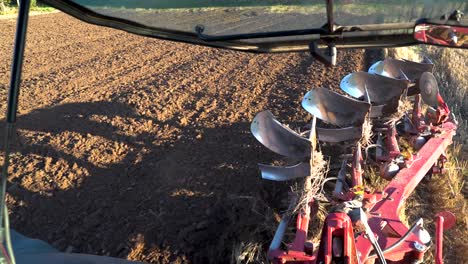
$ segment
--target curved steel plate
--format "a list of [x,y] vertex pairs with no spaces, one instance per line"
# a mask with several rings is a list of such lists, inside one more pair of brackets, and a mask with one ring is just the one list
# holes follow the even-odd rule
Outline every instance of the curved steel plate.
[[264,179],[276,181],[285,181],[303,177],[306,177],[310,175],[310,164],[301,162],[301,163],[291,166],[275,166],[262,164],[258,164],[261,171],[262,178]]
[[384,62],[382,61],[378,61],[369,67],[368,72],[372,74],[376,74],[383,75],[389,77],[389,76],[384,73],[383,70],[384,66]]
[[320,141],[332,143],[336,143],[351,140],[356,140],[361,138],[362,136],[362,127],[357,127],[335,128],[331,129],[325,128],[318,128],[317,126],[316,130],[318,135],[318,140]]
[[437,109],[438,105],[438,98],[439,90],[436,78],[433,74],[429,72],[424,72],[419,80],[419,87],[421,95],[422,100],[428,105],[432,107]]
[[349,74],[343,78],[340,84],[341,89],[350,95],[356,98],[364,97],[366,88],[369,94],[370,99],[372,103],[380,104],[384,104],[396,98],[400,98],[404,90],[408,87],[408,83],[406,80],[402,80],[386,77],[382,75],[373,74],[365,72],[356,72]]
[[273,114],[269,111],[264,111],[257,114],[251,124],[251,131],[257,140],[272,151],[284,156],[296,158],[301,158],[310,157],[311,151],[311,142],[308,140],[282,124],[274,118]]
[[304,109],[313,115],[322,120],[337,126],[361,125],[365,118],[366,114],[370,108],[370,104],[340,95],[340,94],[324,88],[317,88],[308,92],[303,99],[302,104]]
[[421,63],[412,61],[404,60],[400,60],[388,58],[383,61],[383,67],[381,67],[382,73],[377,73],[389,77],[399,79],[403,78],[402,71],[406,75],[408,79],[414,82],[419,79],[422,73],[427,72],[432,72],[433,70],[434,64],[430,63]]

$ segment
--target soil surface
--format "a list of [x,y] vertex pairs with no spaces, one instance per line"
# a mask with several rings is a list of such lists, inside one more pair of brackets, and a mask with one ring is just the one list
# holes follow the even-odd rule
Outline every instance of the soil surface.
[[[339,52],[340,67],[326,68],[306,53],[263,55],[249,54],[145,38],[123,32],[86,24],[61,13],[31,17],[19,107],[19,115],[9,177],[8,200],[13,228],[26,235],[44,240],[61,250],[113,256],[157,263],[228,263],[237,244],[251,239],[252,233],[266,218],[253,209],[256,201],[272,199],[285,187],[260,180],[257,162],[268,163],[280,158],[259,144],[250,133],[250,123],[257,112],[269,109],[283,122],[295,129],[311,118],[300,106],[301,97],[311,88],[321,86],[336,88],[345,74],[363,69],[365,57],[364,50]],[[15,26],[15,20],[0,20],[0,59],[0,111],[4,114]]]

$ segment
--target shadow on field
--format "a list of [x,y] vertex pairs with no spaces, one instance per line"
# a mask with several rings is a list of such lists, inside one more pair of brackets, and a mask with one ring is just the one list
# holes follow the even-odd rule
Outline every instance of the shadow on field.
[[[279,211],[288,190],[287,184],[261,181],[256,162],[268,164],[282,159],[258,143],[250,133],[250,115],[239,122],[233,122],[229,116],[239,110],[234,107],[207,111],[196,107],[196,99],[205,95],[198,90],[187,88],[175,95],[193,91],[192,105],[178,115],[163,121],[143,112],[148,103],[138,102],[131,89],[110,101],[71,103],[33,111],[18,118],[19,136],[15,142],[8,193],[13,228],[28,236],[44,240],[61,250],[128,258],[155,263],[229,263],[233,254],[240,249],[240,243],[260,243],[267,248],[277,226],[274,210]],[[360,55],[342,53],[345,67],[326,68],[307,55],[298,57],[301,61],[276,75],[264,90],[265,94],[256,95],[259,101],[243,106],[254,113],[269,109],[283,122],[294,128],[302,127],[311,117],[300,106],[301,99],[308,90],[320,86],[337,88],[340,80],[349,70],[358,67]],[[252,87],[239,87],[218,98],[226,104],[240,93],[248,93]],[[194,117],[210,115],[204,121],[182,125],[181,119],[189,110]],[[146,87],[149,91],[143,91],[143,86],[138,92],[149,94],[154,92],[153,87]],[[135,108],[129,103],[120,103],[120,99],[135,102]],[[154,101],[164,108],[167,102]],[[155,92],[153,99],[160,99]]]
[[[275,221],[265,210],[267,206],[259,195],[277,199],[282,197],[276,193],[281,188],[273,184],[261,182],[256,163],[272,160],[274,156],[258,144],[249,132],[249,123],[236,123],[225,127],[194,129],[189,126],[182,128],[174,141],[165,141],[148,132],[136,132],[131,135],[126,134],[133,123],[126,121],[147,122],[158,128],[179,125],[173,120],[163,122],[136,114],[128,105],[112,102],[94,102],[90,103],[72,103],[46,109],[37,110],[19,118],[18,126],[20,143],[15,145],[8,191],[14,200],[10,205],[13,228],[26,235],[44,240],[61,250],[131,258],[158,263],[163,262],[220,263],[229,261],[231,252],[239,242],[253,239],[252,235],[271,237],[276,225],[266,226],[266,221]],[[127,148],[123,151],[115,150],[122,144]],[[269,193],[263,192],[266,184]]]

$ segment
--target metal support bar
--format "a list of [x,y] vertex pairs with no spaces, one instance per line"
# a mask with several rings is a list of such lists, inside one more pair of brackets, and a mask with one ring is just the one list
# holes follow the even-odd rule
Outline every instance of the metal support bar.
[[326,6],[327,16],[327,25],[329,33],[333,33],[335,30],[335,28],[333,16],[333,0],[327,0]]
[[6,122],[4,142],[4,161],[2,166],[0,204],[0,223],[2,227],[0,230],[1,242],[3,248],[3,243],[6,241],[8,256],[3,255],[7,252],[2,253],[2,258],[8,259],[10,263],[15,263],[15,259],[13,253],[10,240],[5,197],[10,153],[10,143],[15,130],[14,125],[16,121],[17,109],[21,77],[22,67],[26,37],[27,26],[28,22],[30,5],[30,0],[21,0],[21,4],[19,5],[19,9],[13,56],[10,82],[6,115]]
[[443,257],[443,235],[444,231],[450,229],[456,225],[456,218],[454,214],[448,211],[443,211],[436,214],[436,248],[435,263],[438,264],[444,264]]
[[15,40],[11,74],[10,85],[6,118],[8,123],[13,123],[16,121],[17,105],[18,101],[22,67],[26,37],[27,26],[29,15],[30,0],[22,0],[19,10]]
[[436,221],[436,255],[435,260],[437,264],[441,264],[445,263],[443,261],[443,233],[444,217],[442,216],[437,216]]

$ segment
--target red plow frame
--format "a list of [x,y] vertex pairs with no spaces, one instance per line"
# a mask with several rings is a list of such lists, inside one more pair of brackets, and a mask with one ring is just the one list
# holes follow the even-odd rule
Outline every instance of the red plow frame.
[[[382,177],[390,181],[382,190],[372,191],[363,185],[362,153],[359,142],[354,150],[349,190],[334,196],[332,203],[338,204],[358,198],[363,202],[360,206],[360,218],[347,212],[338,210],[329,212],[323,225],[320,242],[314,243],[308,239],[309,223],[316,212],[313,198],[297,213],[294,239],[290,244],[280,247],[288,220],[284,218],[279,227],[268,252],[268,256],[272,263],[284,264],[289,263],[320,264],[343,263],[355,264],[392,263],[423,263],[424,255],[429,249],[432,242],[429,233],[423,226],[423,219],[419,220],[409,228],[399,219],[406,199],[410,196],[421,181],[427,174],[444,173],[445,149],[451,144],[457,128],[456,121],[450,117],[450,111],[438,92],[438,88],[426,88],[420,81],[421,96],[417,93],[414,97],[411,118],[407,118],[412,127],[403,134],[397,132],[395,124],[385,123],[383,130],[386,136],[384,142],[387,153],[376,157],[379,162]],[[442,250],[443,229],[451,227],[455,222],[454,216],[447,211],[437,215],[435,261],[439,264],[443,263]],[[397,137],[405,137],[416,151],[405,155],[404,161],[400,162],[398,172],[394,173],[385,170],[387,166],[402,156]],[[421,97],[425,101],[437,100],[435,108],[429,106],[426,115],[421,114]],[[316,128],[313,122],[312,131]],[[419,141],[424,137],[423,144]]]

